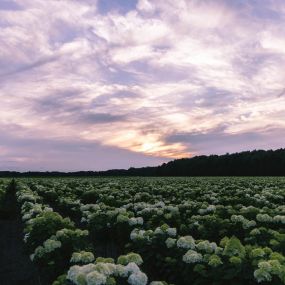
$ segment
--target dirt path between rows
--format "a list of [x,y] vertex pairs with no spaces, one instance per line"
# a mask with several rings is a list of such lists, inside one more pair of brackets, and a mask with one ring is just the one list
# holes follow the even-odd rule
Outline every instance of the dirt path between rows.
[[12,190],[7,196],[2,206],[2,208],[6,210],[7,216],[1,215],[0,220],[0,285],[42,285],[38,275],[36,267],[33,265],[28,256],[24,251],[24,244],[22,239],[23,235],[23,227],[16,203],[15,193]]

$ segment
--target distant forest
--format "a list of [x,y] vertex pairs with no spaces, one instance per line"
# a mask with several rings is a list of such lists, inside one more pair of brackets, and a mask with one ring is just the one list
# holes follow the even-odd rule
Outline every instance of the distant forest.
[[68,172],[18,172],[4,171],[0,172],[0,177],[44,177],[48,176],[53,177],[90,176],[285,176],[285,149],[279,149],[277,150],[270,150],[266,151],[262,150],[249,151],[222,155],[196,156],[192,158],[186,158],[174,160],[156,167],[149,167],[122,169],[116,169],[104,171],[90,171]]

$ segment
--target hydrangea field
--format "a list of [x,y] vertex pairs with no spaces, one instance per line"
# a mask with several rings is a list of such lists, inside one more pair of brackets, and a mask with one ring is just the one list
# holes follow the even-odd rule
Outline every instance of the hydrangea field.
[[[45,280],[54,285],[124,285],[165,285],[169,284],[184,285],[210,285],[285,284],[285,178],[139,178],[73,178],[17,179],[16,184],[16,196],[24,226],[23,238],[25,250]],[[5,181],[0,183],[0,197],[4,192]]]

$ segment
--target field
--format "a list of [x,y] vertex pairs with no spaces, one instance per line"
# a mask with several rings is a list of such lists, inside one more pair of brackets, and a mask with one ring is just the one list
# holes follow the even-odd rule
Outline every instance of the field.
[[[24,226],[21,235],[23,249],[34,265],[41,279],[41,284],[65,285],[98,285],[103,284],[160,285],[164,284],[187,285],[210,285],[285,284],[285,178],[232,178],[134,178],[31,178],[19,179],[14,183],[4,179],[0,183],[0,197],[3,206],[8,203],[11,215],[11,205],[14,205],[14,211],[21,219]],[[2,219],[8,214],[1,208]]]

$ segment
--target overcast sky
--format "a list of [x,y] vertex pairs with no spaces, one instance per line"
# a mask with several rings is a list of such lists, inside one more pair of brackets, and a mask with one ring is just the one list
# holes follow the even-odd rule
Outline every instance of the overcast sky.
[[284,148],[285,128],[285,1],[277,0],[97,0],[0,0],[0,170],[93,170],[136,166],[155,165],[177,158],[203,154],[219,154],[244,150]]

